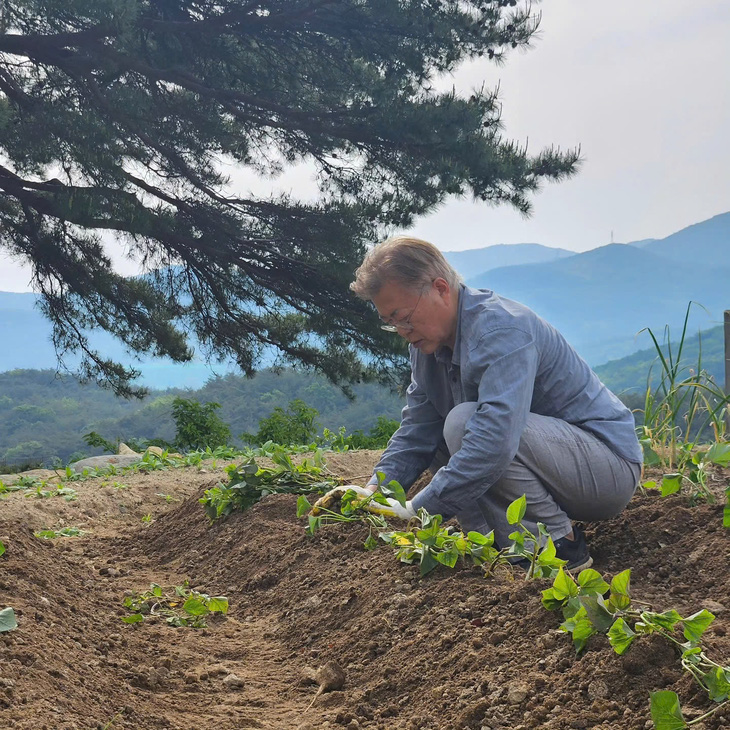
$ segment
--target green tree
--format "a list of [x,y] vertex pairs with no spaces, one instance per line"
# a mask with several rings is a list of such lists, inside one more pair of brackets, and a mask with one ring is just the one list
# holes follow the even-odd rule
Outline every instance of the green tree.
[[315,408],[310,407],[300,399],[293,399],[286,408],[276,407],[269,416],[260,420],[257,434],[241,434],[242,439],[255,444],[261,444],[271,441],[283,445],[296,445],[312,443],[319,429],[319,425],[316,420],[319,414]]
[[214,448],[227,445],[230,438],[230,429],[215,412],[220,407],[220,403],[210,402],[202,404],[195,400],[176,397],[172,405],[172,411],[176,426],[175,446],[182,449],[194,450],[203,449],[207,447]]
[[[337,382],[355,381],[401,360],[397,339],[380,331],[373,312],[350,294],[347,287],[368,243],[440,205],[449,196],[469,195],[491,203],[508,203],[527,213],[529,196],[545,180],[557,180],[575,171],[579,153],[548,149],[534,154],[502,137],[499,104],[493,91],[482,89],[467,95],[437,91],[433,80],[476,56],[500,63],[510,49],[527,47],[538,23],[529,3],[501,0],[129,0],[4,0],[0,12],[0,228],[2,244],[16,258],[30,263],[61,361],[66,353],[81,352],[80,372],[128,395],[138,392],[129,382],[135,371],[116,364],[90,345],[86,332],[101,328],[119,337],[129,349],[184,361],[193,357],[186,338],[193,334],[211,357],[235,358],[243,371],[251,374],[264,348],[275,349],[286,360],[317,368]],[[309,163],[321,193],[313,202],[288,195],[261,197],[240,192],[222,171],[239,165],[267,179],[296,163]],[[124,278],[114,273],[101,234],[123,241],[128,255],[150,270],[144,277]]]

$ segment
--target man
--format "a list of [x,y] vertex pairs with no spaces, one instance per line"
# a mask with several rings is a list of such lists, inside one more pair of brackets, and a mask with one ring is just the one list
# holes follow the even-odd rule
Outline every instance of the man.
[[[360,297],[373,302],[385,327],[409,341],[412,376],[400,425],[375,469],[409,488],[426,467],[438,468],[431,481],[407,506],[410,515],[422,507],[447,519],[455,515],[465,530],[494,531],[497,544],[505,547],[514,528],[506,522],[507,505],[525,493],[528,501],[524,523],[536,534],[536,522],[544,522],[555,543],[558,556],[568,561],[568,568],[575,571],[593,564],[583,534],[570,520],[595,521],[619,515],[634,493],[640,476],[642,457],[631,412],[603,384],[560,333],[525,306],[489,291],[468,288],[434,245],[417,239],[399,236],[375,247],[364,259],[350,288]],[[367,487],[374,489],[378,479],[374,475]],[[447,455],[439,462],[439,448]]]

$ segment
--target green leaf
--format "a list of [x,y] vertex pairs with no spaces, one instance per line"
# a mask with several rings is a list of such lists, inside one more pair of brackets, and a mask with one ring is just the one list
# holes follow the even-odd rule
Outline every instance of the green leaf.
[[129,616],[122,617],[122,621],[129,624],[132,624],[144,622],[144,617],[141,613],[137,613]]
[[561,567],[553,583],[553,589],[555,597],[559,599],[568,598],[574,596],[578,596],[579,592],[578,586],[569,574],[567,574],[562,567]]
[[525,514],[527,505],[526,496],[522,495],[521,497],[514,501],[508,506],[506,514],[508,522],[513,525],[519,523],[523,518]]
[[730,529],[730,487],[725,491],[726,499],[726,503],[723,510],[723,526]]
[[596,633],[596,632],[590,620],[587,616],[584,610],[579,610],[573,617],[566,619],[559,628],[571,634],[576,653],[580,653],[585,647],[589,638]]
[[12,631],[17,628],[18,624],[15,615],[14,608],[8,607],[0,611],[0,633]]
[[702,610],[683,620],[683,632],[686,639],[692,642],[699,642],[703,634],[715,618],[714,615],[705,609]]
[[421,555],[420,566],[420,575],[423,577],[437,567],[438,563],[428,548],[425,547]]
[[308,526],[306,531],[310,536],[315,534],[319,529],[321,525],[321,517],[309,515],[308,518]]
[[198,598],[191,596],[185,602],[182,607],[185,612],[192,616],[198,616],[207,614],[209,611],[204,602]]
[[395,480],[391,480],[387,485],[381,483],[380,490],[385,496],[395,498],[401,506],[405,507],[406,501],[407,499],[405,491],[399,482]]
[[682,620],[680,615],[676,610],[673,609],[657,614],[649,612],[645,612],[642,614],[642,618],[648,619],[649,622],[662,628],[670,631]]
[[228,610],[229,604],[227,597],[223,596],[218,596],[216,597],[211,597],[207,603],[207,607],[210,612],[217,612],[227,614]]
[[589,568],[582,570],[578,576],[578,584],[580,587],[580,593],[584,595],[604,595],[609,589],[609,585],[597,571]]
[[627,569],[613,577],[610,586],[610,593],[609,606],[618,610],[627,610],[631,604],[629,592],[631,569]]
[[458,551],[454,546],[450,550],[438,553],[435,555],[435,559],[440,563],[448,567],[452,568],[456,565],[459,555]]
[[494,542],[494,532],[492,531],[485,535],[481,533],[474,531],[470,531],[467,535],[467,540],[477,545],[492,546]]
[[157,584],[153,583],[152,585],[151,583],[151,591],[153,596],[158,597],[162,597],[163,593],[161,586]]
[[297,502],[297,506],[296,515],[298,519],[306,515],[311,510],[312,506],[304,495],[299,495]]
[[563,605],[565,599],[562,597],[558,598],[552,588],[542,590],[542,605],[548,610],[555,610]]
[[374,550],[378,545],[377,540],[372,533],[370,533],[364,543],[364,548],[369,551]]
[[714,442],[705,455],[706,459],[717,465],[724,467],[730,466],[730,443]]
[[6,549],[1,540],[0,542],[0,556],[2,556],[6,551]]
[[656,481],[650,480],[643,483],[642,486],[645,490],[651,490],[658,489],[658,486]]
[[704,675],[705,682],[708,688],[708,692],[711,699],[716,702],[721,702],[728,698],[730,691],[730,669],[719,667],[715,667]]
[[637,635],[624,620],[623,618],[618,618],[611,627],[608,632],[608,636],[609,642],[617,654],[621,655],[627,650]]
[[585,595],[580,597],[580,602],[593,626],[602,633],[607,632],[615,620],[615,616],[607,609],[602,595]]
[[650,707],[651,714],[656,730],[683,730],[688,727],[683,717],[678,696],[675,692],[668,691],[651,692]]
[[668,474],[663,477],[661,484],[661,496],[665,497],[680,491],[682,475],[680,474]]

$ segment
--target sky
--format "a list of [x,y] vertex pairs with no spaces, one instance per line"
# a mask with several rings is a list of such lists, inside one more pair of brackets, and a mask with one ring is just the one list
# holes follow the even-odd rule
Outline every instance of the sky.
[[[454,199],[416,223],[408,232],[431,241],[444,250],[462,250],[498,244],[536,243],[580,252],[610,243],[662,237],[730,209],[730,0],[548,0],[535,6],[543,14],[539,35],[528,52],[513,52],[501,68],[482,60],[463,67],[442,85],[468,92],[472,87],[499,85],[505,136],[525,144],[534,152],[544,147],[581,148],[583,160],[579,173],[569,180],[545,186],[533,200],[533,214],[527,219],[513,209]],[[0,258],[0,291],[29,291],[29,271],[6,258]],[[126,274],[136,273],[136,266],[124,259],[120,249],[111,253],[119,271]],[[310,185],[307,170],[301,170],[301,187]]]

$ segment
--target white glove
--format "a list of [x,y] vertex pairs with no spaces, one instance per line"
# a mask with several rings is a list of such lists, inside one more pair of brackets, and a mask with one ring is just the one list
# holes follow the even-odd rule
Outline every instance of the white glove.
[[416,516],[410,500],[406,502],[404,507],[396,500],[392,498],[387,499],[388,504],[387,506],[374,501],[369,502],[364,508],[366,511],[388,517],[395,517],[407,521]]

